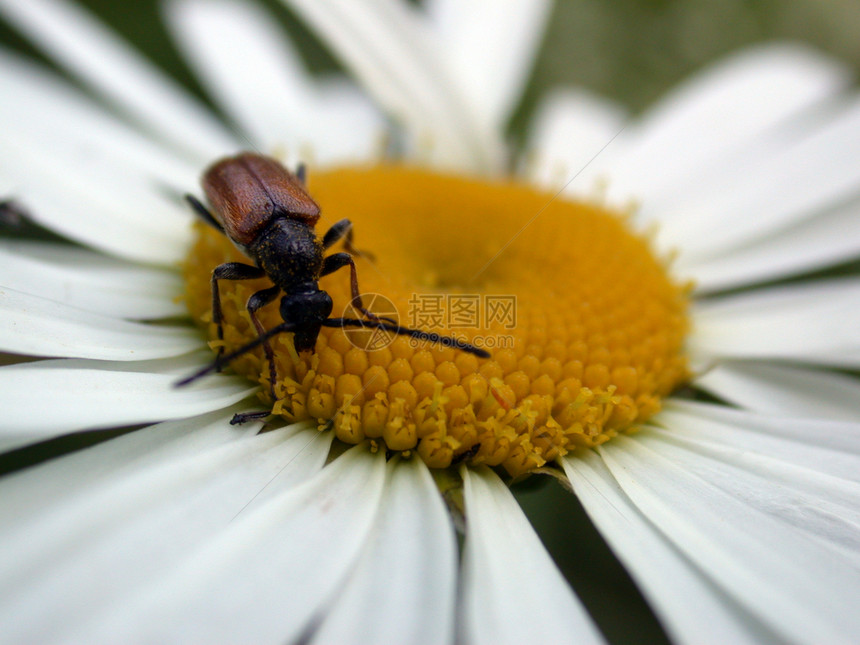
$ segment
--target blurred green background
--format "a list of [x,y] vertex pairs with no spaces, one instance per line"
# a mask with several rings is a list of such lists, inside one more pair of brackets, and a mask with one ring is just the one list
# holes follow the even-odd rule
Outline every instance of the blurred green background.
[[785,39],[804,41],[853,65],[855,69],[860,68],[860,1],[850,0],[561,0],[557,5],[534,78],[535,89],[565,82],[579,83],[638,109],[653,101],[667,88],[705,63],[733,50],[754,42]]
[[[856,70],[860,69],[860,0],[560,0],[556,6],[524,99],[512,122],[512,130],[521,132],[537,100],[545,90],[556,85],[573,84],[587,87],[639,111],[660,96],[666,89],[715,58],[750,43],[788,39],[806,42],[851,65]],[[572,583],[612,643],[656,643],[667,642],[655,619],[625,572],[588,521],[574,497],[550,480],[535,478],[514,491],[561,569]],[[80,0],[163,68],[202,97],[201,91],[162,27],[157,0]],[[338,63],[274,0],[267,2],[282,20],[313,69],[324,71],[338,68]],[[31,462],[86,444],[86,440],[62,440],[45,454],[32,451]],[[0,42],[39,56],[11,31],[0,24]]]

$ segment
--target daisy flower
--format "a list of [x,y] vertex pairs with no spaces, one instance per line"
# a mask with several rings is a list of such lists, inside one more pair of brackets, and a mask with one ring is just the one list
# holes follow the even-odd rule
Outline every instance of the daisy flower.
[[[18,213],[76,244],[3,238],[0,316],[2,444],[10,461],[32,444],[88,430],[105,441],[16,471],[0,480],[0,620],[3,642],[602,642],[604,637],[550,558],[508,489],[511,480],[548,473],[572,489],[675,642],[852,642],[860,633],[860,433],[856,370],[860,364],[860,282],[854,274],[808,278],[860,255],[860,106],[842,66],[798,45],[770,45],[742,52],[702,72],[638,117],[581,90],[560,89],[544,99],[521,151],[504,140],[505,125],[521,92],[549,10],[546,2],[432,2],[286,0],[341,60],[351,77],[312,77],[267,11],[250,2],[177,0],[165,4],[167,24],[224,118],[210,113],[77,6],[58,0],[1,0],[0,12],[71,78],[1,49],[0,189],[6,214]],[[257,336],[244,304],[266,282],[222,281],[223,341],[212,322],[209,276],[214,265],[243,258],[219,232],[197,225],[183,200],[212,161],[248,149],[309,167],[309,190],[324,209],[321,227],[347,217],[354,222],[360,285],[421,327],[486,345],[490,358],[386,336],[380,348],[348,330],[323,328],[314,352],[292,352],[290,334],[273,338],[275,382],[260,348],[233,361],[229,370],[178,389],[176,382],[213,362],[212,348],[235,349]],[[340,315],[350,303],[349,279],[339,271],[321,281]],[[231,417],[263,402],[277,421],[230,426]],[[276,305],[259,313],[267,329],[281,321]]]

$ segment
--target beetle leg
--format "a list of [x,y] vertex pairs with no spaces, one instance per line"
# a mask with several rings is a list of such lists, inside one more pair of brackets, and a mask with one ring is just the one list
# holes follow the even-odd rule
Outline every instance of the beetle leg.
[[297,167],[295,175],[303,186],[306,186],[307,182],[307,166],[303,163],[299,163]]
[[212,226],[217,230],[224,233],[224,229],[207,208],[191,194],[186,194],[185,199],[191,206],[197,215],[207,223]]
[[229,354],[217,357],[214,362],[187,377],[182,379],[174,384],[177,387],[184,386],[194,381],[213,372],[220,371],[222,367],[230,363],[231,361],[261,345],[280,333],[291,332],[295,332],[295,324],[290,322],[284,322],[266,331],[264,335],[257,338]]
[[[259,336],[265,336],[266,331],[257,317],[256,313],[259,309],[273,301],[281,291],[279,286],[274,286],[269,288],[261,290],[253,294],[247,301],[247,308],[252,322]],[[263,347],[265,355],[269,363],[270,383],[270,392],[273,402],[276,400],[275,393],[275,384],[277,380],[277,373],[274,358],[274,353],[268,338],[263,343]]]
[[235,414],[230,421],[230,425],[242,425],[250,421],[254,421],[261,420],[272,415],[271,410],[265,410],[263,411],[255,411]]
[[27,212],[19,203],[12,199],[0,200],[0,224],[13,227],[19,227],[25,219],[29,219]]
[[345,266],[349,265],[349,283],[352,294],[352,299],[349,303],[361,312],[364,316],[370,320],[384,320],[395,325],[398,324],[396,320],[382,316],[378,316],[369,309],[365,309],[364,304],[361,300],[361,293],[358,289],[358,274],[355,270],[355,263],[349,253],[336,253],[327,257],[323,262],[323,267],[320,277],[332,273]]
[[372,261],[375,259],[373,255],[366,251],[361,251],[355,248],[353,244],[353,228],[350,219],[342,219],[334,224],[326,233],[323,238],[323,248],[327,249],[341,239],[344,239],[344,247],[347,252],[355,256],[365,257]]
[[325,276],[347,265],[350,267],[351,296],[351,305],[357,309],[368,319],[378,321],[382,320],[397,325],[397,321],[389,318],[378,316],[364,307],[359,290],[357,278],[357,273],[353,258],[348,252],[341,252],[325,257],[323,267],[320,276]]
[[[223,342],[223,336],[222,313],[220,295],[218,285],[218,280],[224,279],[237,280],[253,279],[263,277],[266,275],[263,269],[253,266],[236,262],[230,262],[219,265],[213,270],[211,278],[212,306],[212,321],[216,324],[217,328],[218,340]],[[222,355],[224,350],[222,345],[218,351],[219,356]]]
[[475,456],[479,451],[482,443],[475,443],[468,449],[464,452],[454,456],[452,459],[452,466],[459,464]]

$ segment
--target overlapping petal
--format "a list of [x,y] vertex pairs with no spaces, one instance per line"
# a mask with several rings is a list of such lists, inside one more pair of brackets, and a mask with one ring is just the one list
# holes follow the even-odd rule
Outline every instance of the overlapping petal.
[[103,97],[154,132],[165,142],[175,145],[178,154],[183,151],[202,164],[236,148],[236,141],[203,107],[199,105],[182,89],[104,26],[79,7],[64,0],[34,0],[23,3],[15,0],[3,0],[0,4],[0,14],[32,38],[34,42],[61,66],[82,80]]
[[690,339],[690,350],[697,361],[717,360],[723,358],[748,359],[753,358],[791,360],[823,365],[857,367],[860,356],[860,283],[855,277],[781,286],[697,303],[694,312],[696,330]]
[[671,544],[627,495],[597,454],[591,453],[563,460],[564,468],[577,496],[596,525],[609,542],[613,550],[622,561],[671,637],[678,642],[713,643],[760,643],[775,639],[776,635],[759,621],[749,616],[741,607],[718,588],[686,557]]
[[[599,176],[592,172],[590,166],[601,158],[608,147],[613,145],[626,126],[627,117],[620,106],[582,90],[559,90],[544,98],[532,122],[525,163],[530,177],[537,184],[556,190],[564,188],[581,196],[590,196],[609,179],[608,175]],[[584,173],[591,177],[591,185],[578,178]]]
[[311,25],[382,107],[405,128],[411,140],[411,157],[431,159],[435,165],[455,169],[497,170],[505,160],[499,132],[481,118],[477,109],[462,92],[431,34],[429,25],[414,8],[394,0],[359,0],[347,3],[330,0],[283,0]]
[[860,420],[860,400],[856,395],[858,387],[858,379],[847,374],[788,364],[778,364],[760,361],[743,361],[729,360],[721,362],[696,379],[697,386],[733,404],[758,412],[794,416],[807,419],[813,418],[852,421]]
[[109,315],[93,313],[43,297],[0,286],[0,350],[33,356],[83,358],[130,361],[176,356],[193,351],[201,346],[199,335],[186,325],[151,325],[121,320]]
[[283,32],[278,30],[273,16],[256,5],[228,0],[205,2],[198,0],[185,0],[167,5],[167,16],[177,35],[177,40],[211,93],[231,117],[251,139],[250,148],[281,151],[292,162],[332,163],[372,157],[378,150],[383,134],[383,120],[367,100],[353,88],[351,101],[344,96],[333,102],[317,81],[310,76]]
[[[379,517],[359,562],[344,587],[324,616],[311,641],[322,645],[329,643],[450,643],[454,637],[457,576],[457,553],[452,524],[430,473],[420,460],[415,459],[400,463],[392,462]],[[367,620],[375,615],[379,618]]]
[[860,100],[855,95],[824,116],[813,114],[790,125],[776,130],[762,142],[733,159],[720,160],[699,187],[693,184],[649,202],[646,208],[653,215],[664,214],[666,240],[677,245],[698,262],[713,258],[824,213],[855,198],[860,190],[860,170],[850,161],[860,140]]
[[753,240],[716,257],[696,262],[696,258],[682,258],[678,269],[695,276],[697,292],[704,293],[740,287],[775,279],[791,277],[807,272],[830,267],[857,257],[860,253],[860,200],[853,198],[845,203],[840,203],[813,216],[760,239]]
[[159,142],[115,115],[57,74],[8,51],[0,49],[0,88],[5,96],[14,96],[16,100],[0,102],[0,113],[5,131],[15,131],[32,146],[46,146],[67,161],[86,157],[90,164],[96,163],[103,168],[117,167],[125,168],[136,177],[140,176],[176,192],[185,190],[196,182],[200,165],[185,158],[167,145]]
[[523,0],[509,1],[502,7],[492,0],[432,0],[425,5],[434,35],[438,40],[437,50],[441,53],[464,95],[470,98],[481,120],[499,129],[503,129],[510,114],[520,99],[546,22],[549,17],[552,3],[547,0]]
[[[0,543],[7,556],[2,563],[2,596],[8,600],[0,605],[5,640],[75,640],[93,642],[90,621],[108,620],[114,612],[124,611],[144,587],[155,583],[229,526],[236,517],[265,502],[271,492],[302,484],[323,466],[331,437],[299,426],[258,434],[259,424],[241,429],[229,426],[227,412],[170,422],[113,440],[77,457],[54,461],[2,480],[2,515],[16,520],[2,532]],[[135,640],[135,633],[114,632],[114,639]]]
[[[847,642],[857,631],[858,573],[857,510],[860,505],[856,476],[849,480],[829,468],[830,459],[802,464],[804,452],[817,445],[816,423],[807,421],[794,436],[761,434],[761,423],[754,415],[717,410],[713,416],[709,406],[697,406],[677,413],[665,421],[672,430],[645,432],[635,438],[624,437],[598,450],[606,469],[577,470],[577,462],[567,462],[566,469],[575,482],[597,481],[611,474],[616,493],[626,497],[624,514],[633,523],[639,513],[651,524],[652,540],[665,541],[664,552],[674,551],[695,569],[693,577],[651,579],[649,586],[664,588],[653,597],[674,596],[670,588],[699,576],[715,587],[712,601],[728,602],[727,609],[738,613],[733,629],[752,618],[751,635],[760,638],[763,630],[797,642]],[[838,456],[856,473],[858,462],[856,423],[848,448]],[[747,434],[751,442],[745,446],[736,435],[723,439],[716,428],[722,424],[726,433]],[[606,531],[610,542],[627,540],[617,531]],[[720,417],[733,416],[730,424]],[[591,505],[600,504],[589,494]],[[637,566],[632,556],[629,565]]]
[[463,557],[463,591],[460,636],[463,642],[482,644],[505,642],[603,643],[604,639],[579,601],[572,593],[507,488],[491,470],[483,469],[463,469],[468,532]]
[[237,377],[210,379],[182,388],[175,387],[176,382],[209,360],[209,353],[195,353],[184,357],[147,361],[111,361],[75,359],[38,361],[0,367],[0,391],[8,409],[26,410],[25,414],[5,416],[0,424],[0,442],[6,449],[79,430],[116,427],[190,416],[224,408],[249,396],[255,389],[247,380]]
[[146,641],[180,640],[279,643],[295,641],[315,626],[320,610],[333,598],[354,568],[377,518],[388,471],[382,454],[372,455],[357,446],[298,486],[274,480],[267,488],[269,498],[232,518],[216,533],[211,533],[182,564],[138,591],[136,596],[106,616],[96,616],[89,625],[94,641],[111,642],[120,634]]
[[175,272],[143,266],[95,254],[84,249],[67,245],[20,241],[0,240],[0,263],[4,268],[1,284],[15,290],[58,303],[58,307],[67,306],[106,316],[136,320],[148,320],[186,316],[186,309],[179,299],[182,289],[181,279]]

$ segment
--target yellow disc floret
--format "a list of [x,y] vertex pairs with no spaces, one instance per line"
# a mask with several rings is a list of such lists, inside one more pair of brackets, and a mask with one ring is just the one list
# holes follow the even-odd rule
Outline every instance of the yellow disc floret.
[[[442,175],[412,168],[383,166],[318,172],[311,176],[310,191],[323,209],[318,233],[342,217],[353,221],[359,282],[365,305],[377,314],[398,320],[401,325],[458,337],[491,352],[491,359],[381,331],[323,328],[314,353],[295,354],[290,333],[272,339],[278,378],[272,410],[290,421],[313,418],[347,444],[371,440],[393,451],[415,451],[431,468],[445,468],[457,461],[503,467],[514,476],[536,469],[578,446],[594,446],[635,427],[660,409],[660,401],[687,377],[683,345],[687,327],[687,286],[674,283],[645,240],[630,231],[623,216],[596,207],[557,199],[525,185]],[[218,232],[202,225],[185,267],[190,311],[215,340],[209,281],[212,268],[225,261],[248,261]],[[250,294],[272,284],[265,280],[221,282],[225,345],[228,352],[257,337],[245,307]],[[334,300],[333,316],[361,317],[351,306],[348,268],[323,278],[319,284]],[[261,348],[232,361],[231,369],[265,385],[260,396],[268,401],[270,371]],[[260,311],[260,320],[267,329],[281,322],[276,302]]]

